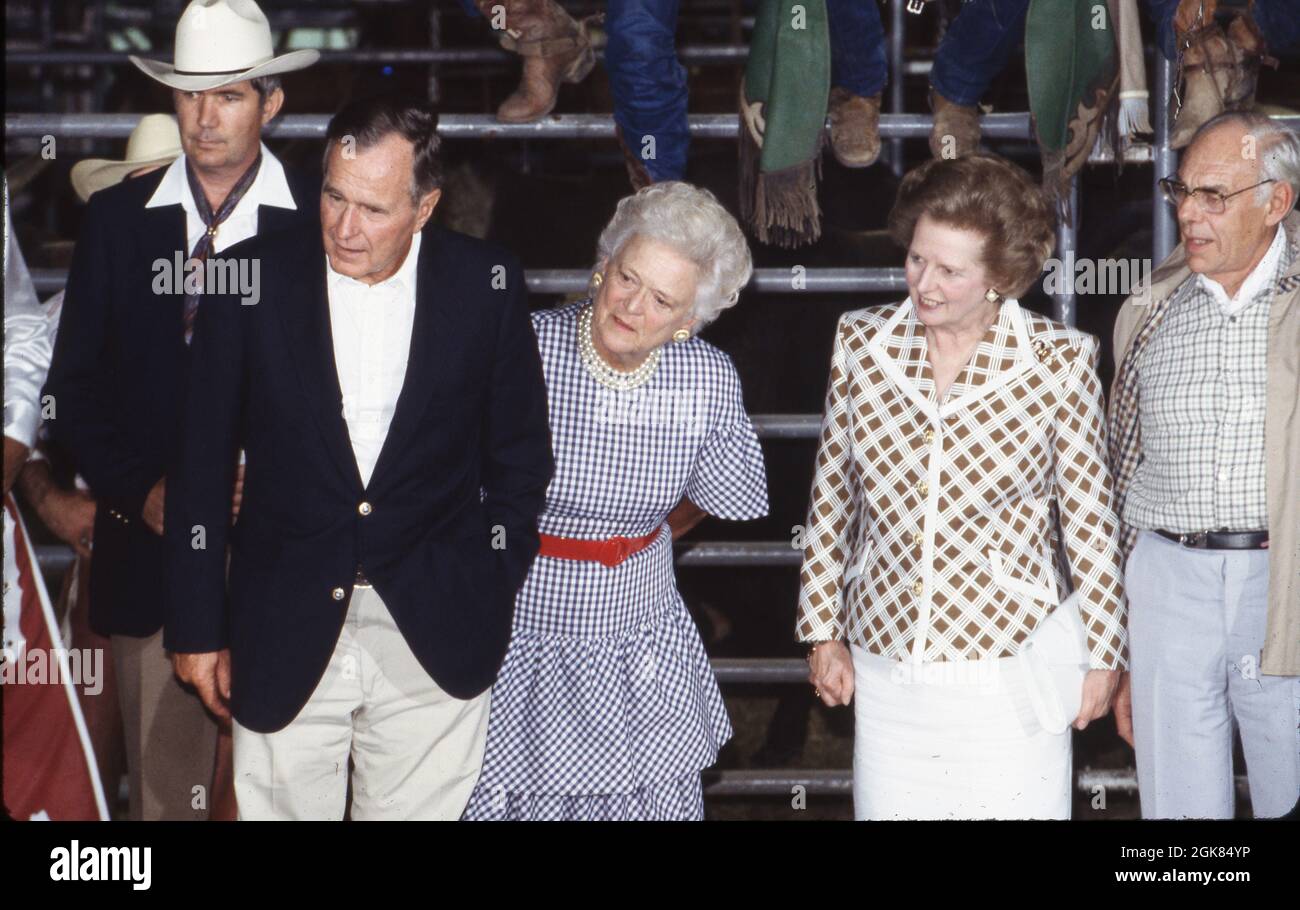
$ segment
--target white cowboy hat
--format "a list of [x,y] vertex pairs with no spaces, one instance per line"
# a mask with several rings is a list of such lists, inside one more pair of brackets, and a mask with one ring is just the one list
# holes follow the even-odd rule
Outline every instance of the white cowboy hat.
[[175,33],[174,64],[133,56],[129,59],[145,74],[170,87],[184,91],[203,91],[247,80],[306,68],[320,59],[317,50],[294,51],[277,57],[273,55],[273,44],[269,22],[254,0],[192,0],[181,15]]
[[71,170],[71,182],[76,192],[84,203],[94,192],[119,183],[135,170],[167,164],[182,154],[181,140],[176,118],[167,114],[148,114],[142,118],[129,137],[124,160],[89,159],[78,162]]

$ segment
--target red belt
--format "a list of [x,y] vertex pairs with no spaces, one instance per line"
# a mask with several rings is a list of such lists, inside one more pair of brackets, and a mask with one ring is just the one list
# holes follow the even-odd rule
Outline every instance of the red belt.
[[618,536],[603,540],[583,540],[559,537],[543,534],[539,535],[541,544],[539,555],[562,559],[598,562],[607,567],[617,566],[633,555],[650,546],[660,534],[660,528],[642,537],[632,538]]

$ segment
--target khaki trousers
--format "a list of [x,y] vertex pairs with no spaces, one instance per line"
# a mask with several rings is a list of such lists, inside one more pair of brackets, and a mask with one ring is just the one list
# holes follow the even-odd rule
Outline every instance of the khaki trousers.
[[349,758],[353,762],[351,819],[356,820],[394,819],[458,820],[479,777],[486,740],[490,689],[470,700],[459,700],[445,693],[419,664],[380,597],[371,587],[355,588],[345,622],[327,668],[307,704],[285,728],[268,734],[254,732],[234,722],[234,762],[237,800],[240,820],[340,820],[344,815],[348,786]]

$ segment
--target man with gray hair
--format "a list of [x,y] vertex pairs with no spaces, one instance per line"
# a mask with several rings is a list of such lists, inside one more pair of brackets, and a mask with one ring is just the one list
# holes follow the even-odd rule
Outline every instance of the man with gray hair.
[[[232,296],[208,299],[200,311],[180,451],[169,488],[166,514],[171,592],[165,639],[180,678],[193,685],[213,713],[233,717],[235,782],[240,819],[342,819],[351,782],[351,819],[458,819],[480,774],[492,686],[507,650],[515,598],[539,547],[536,523],[553,470],[545,386],[522,268],[507,250],[430,223],[443,191],[436,114],[427,104],[388,96],[355,99],[330,120],[318,223],[252,238],[231,255],[277,263],[263,274],[263,305],[245,306]],[[228,455],[242,443],[247,453],[244,499],[236,526],[226,520],[235,467]],[[195,529],[206,529],[204,545],[195,546]]]
[[1120,733],[1135,749],[1143,817],[1234,817],[1233,728],[1240,730],[1255,817],[1279,817],[1293,808],[1300,793],[1300,413],[1300,213],[1293,211],[1300,187],[1300,136],[1262,115],[1230,112],[1208,121],[1193,138],[1176,176],[1160,180],[1166,199],[1176,207],[1182,242],[1152,275],[1151,287],[1125,301],[1115,327],[1116,380],[1111,394],[1110,441],[1117,502],[1122,520],[1130,617],[1131,670],[1119,687],[1115,709]]

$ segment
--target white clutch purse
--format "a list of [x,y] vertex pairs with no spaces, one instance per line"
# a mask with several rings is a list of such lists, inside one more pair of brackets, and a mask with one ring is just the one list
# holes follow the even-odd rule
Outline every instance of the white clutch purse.
[[1083,680],[1089,668],[1089,652],[1086,633],[1079,611],[1078,595],[1076,591],[1053,610],[1022,643],[1017,655],[1032,707],[1042,727],[1049,733],[1058,734],[1064,732],[1078,715],[1081,706]]

